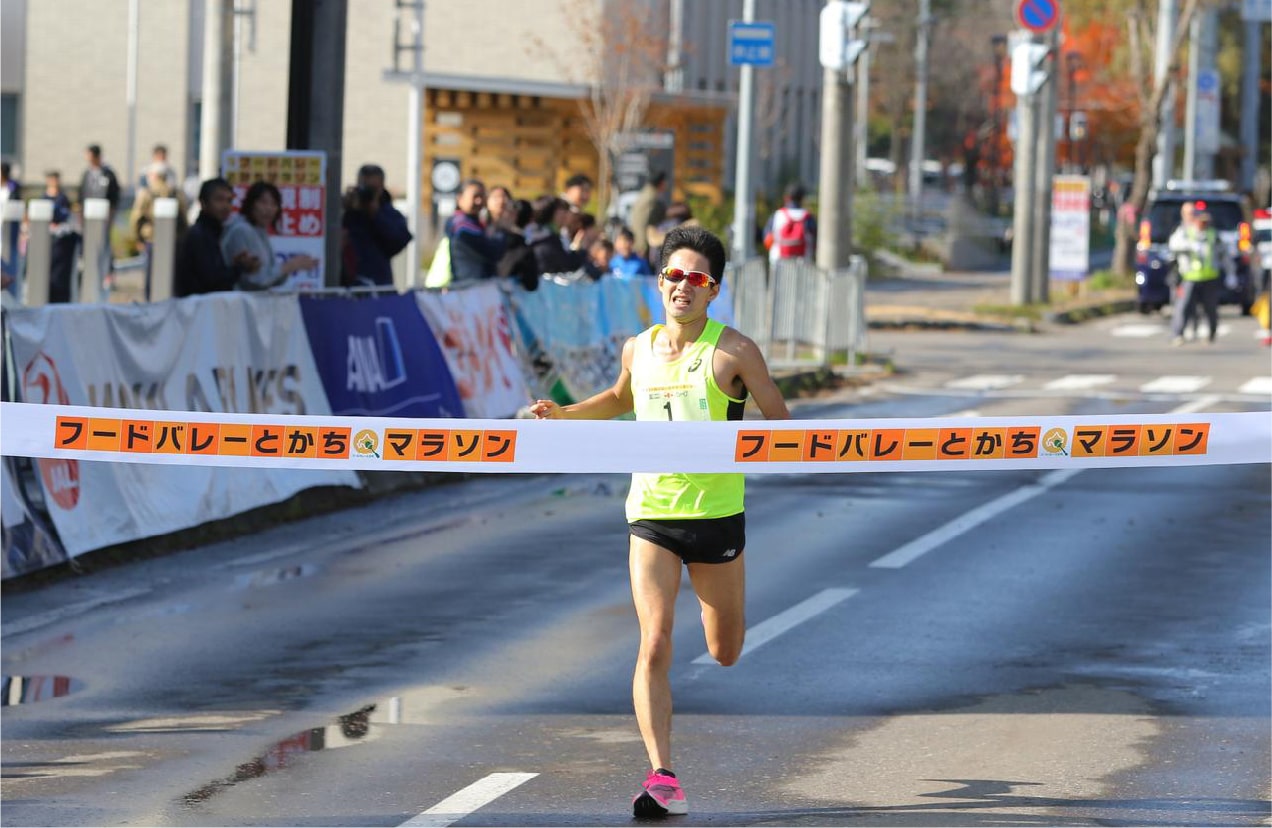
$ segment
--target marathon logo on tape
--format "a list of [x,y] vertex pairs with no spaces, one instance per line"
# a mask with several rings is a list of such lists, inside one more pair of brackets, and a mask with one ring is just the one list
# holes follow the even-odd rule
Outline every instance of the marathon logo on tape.
[[53,446],[58,449],[128,453],[206,455],[263,458],[342,460],[356,458],[463,463],[482,462],[511,463],[516,461],[516,430],[437,429],[359,429],[337,426],[187,422],[57,416]]
[[1050,428],[1044,434],[1039,426],[895,429],[758,429],[738,431],[733,459],[739,463],[745,463],[1000,460],[1034,459],[1041,456],[1102,457],[1149,457],[1206,454],[1210,432],[1210,423],[1184,423],[1180,424],[1078,425],[1071,434],[1064,428]]

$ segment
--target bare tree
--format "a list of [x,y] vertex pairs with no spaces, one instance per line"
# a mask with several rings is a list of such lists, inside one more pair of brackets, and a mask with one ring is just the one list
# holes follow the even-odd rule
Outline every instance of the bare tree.
[[[1156,27],[1157,0],[1073,0],[1065,8],[1078,24],[1097,17],[1119,19],[1123,25],[1125,49],[1114,61],[1111,70],[1129,74],[1138,99],[1139,115],[1139,133],[1135,148],[1134,176],[1129,200],[1138,216],[1143,214],[1151,180],[1151,165],[1155,154],[1157,139],[1162,127],[1162,109],[1168,95],[1174,94],[1179,73],[1182,44],[1199,5],[1213,5],[1213,0],[1184,0],[1169,48],[1169,66],[1160,79],[1154,77],[1155,48],[1158,34]],[[1124,274],[1129,268],[1129,254],[1134,234],[1120,225],[1114,248],[1113,270]]]
[[563,0],[566,33],[571,40],[569,56],[536,37],[529,47],[550,59],[567,80],[588,87],[588,96],[579,103],[584,127],[598,154],[597,198],[603,212],[609,203],[613,168],[618,156],[625,149],[623,136],[643,126],[652,94],[660,87],[666,52],[665,16],[656,13],[661,4],[644,0],[617,2],[609,0]]

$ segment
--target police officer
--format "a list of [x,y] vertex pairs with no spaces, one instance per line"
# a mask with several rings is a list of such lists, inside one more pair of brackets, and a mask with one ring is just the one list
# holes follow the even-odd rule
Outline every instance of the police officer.
[[1219,264],[1220,247],[1216,233],[1211,226],[1209,213],[1186,203],[1181,210],[1181,225],[1170,237],[1169,248],[1175,255],[1182,286],[1172,313],[1172,345],[1182,345],[1184,331],[1197,312],[1198,303],[1204,308],[1209,327],[1209,343],[1215,342],[1218,325],[1218,306],[1221,270]]

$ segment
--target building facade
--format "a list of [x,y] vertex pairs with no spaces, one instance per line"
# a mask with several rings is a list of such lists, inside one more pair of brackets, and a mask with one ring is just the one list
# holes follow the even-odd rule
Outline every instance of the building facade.
[[[571,172],[598,174],[598,156],[582,124],[580,103],[587,96],[595,42],[579,35],[597,27],[599,19],[635,7],[653,23],[670,66],[653,94],[643,127],[674,133],[676,195],[694,193],[718,200],[732,185],[738,69],[727,64],[727,21],[741,18],[743,0],[427,0],[424,18],[424,64],[428,87],[423,116],[423,201],[431,203],[430,168],[434,157],[458,158],[462,176],[479,175],[490,185],[507,184],[520,197],[555,191]],[[203,87],[205,15],[231,0],[2,0],[0,151],[17,164],[23,182],[36,183],[45,170],[56,169],[73,185],[84,167],[84,146],[98,142],[123,181],[136,182],[155,144],[167,144],[174,167],[187,174],[197,174]],[[821,72],[816,60],[819,0],[757,0],[757,17],[777,23],[777,66],[757,71],[757,182],[772,192],[792,177],[815,183]],[[392,44],[399,11],[392,0],[348,0],[342,180],[350,182],[359,164],[374,162],[385,168],[392,191],[406,190],[408,87],[385,76],[393,66]],[[291,3],[280,0],[237,0],[231,143],[238,149],[272,151],[286,148]]]

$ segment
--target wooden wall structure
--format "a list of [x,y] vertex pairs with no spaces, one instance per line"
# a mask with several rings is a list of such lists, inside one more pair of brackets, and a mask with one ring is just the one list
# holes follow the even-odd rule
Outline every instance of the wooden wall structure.
[[[457,158],[463,178],[480,177],[488,188],[499,184],[509,187],[515,197],[531,200],[544,193],[561,193],[566,178],[579,172],[598,178],[598,154],[586,132],[578,100],[518,94],[438,89],[427,89],[424,111],[423,137],[425,162],[421,193],[426,209],[431,209],[433,190],[430,173],[434,158]],[[676,139],[673,200],[692,195],[705,197],[717,204],[722,203],[724,132],[728,110],[725,105],[653,101],[646,116],[646,128],[673,131]]]

